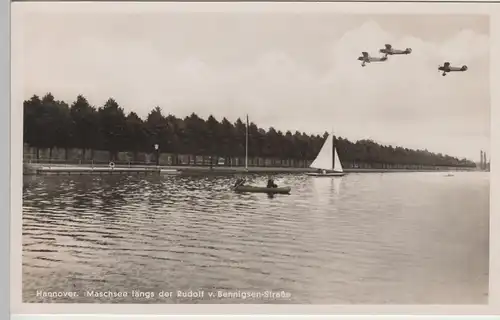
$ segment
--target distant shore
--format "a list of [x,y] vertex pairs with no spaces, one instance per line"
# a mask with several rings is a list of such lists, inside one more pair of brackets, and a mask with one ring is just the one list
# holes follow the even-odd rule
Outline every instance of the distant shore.
[[[25,164],[23,174],[27,175],[32,174],[45,174],[58,173],[62,174],[67,173],[90,173],[94,172],[98,174],[106,173],[125,174],[145,172],[150,173],[170,173],[174,172],[190,174],[243,174],[276,173],[300,173],[315,172],[315,169],[307,168],[281,167],[248,167],[248,169],[241,167],[215,166],[211,167],[207,166],[167,166],[145,165],[116,165],[113,169],[106,165],[80,165],[39,163],[37,164]],[[343,171],[347,173],[379,173],[402,172],[438,172],[461,171],[478,171],[474,168],[449,168],[423,169],[376,169],[350,168]]]

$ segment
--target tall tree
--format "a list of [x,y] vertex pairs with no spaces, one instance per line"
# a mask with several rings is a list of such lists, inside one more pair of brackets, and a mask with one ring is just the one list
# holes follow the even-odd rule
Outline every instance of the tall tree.
[[36,158],[39,159],[39,151],[42,146],[43,148],[43,141],[44,137],[41,133],[45,130],[44,124],[39,121],[43,116],[45,112],[41,100],[37,95],[33,95],[31,99],[24,101],[23,110],[24,108],[23,130],[24,142],[31,146],[36,148]]
[[233,125],[224,117],[220,124],[219,138],[220,148],[221,155],[225,157],[225,161],[228,165],[229,162],[229,158],[234,156],[237,154],[234,148],[235,143],[234,138],[235,137]]
[[70,106],[70,115],[73,122],[73,138],[74,146],[82,150],[82,158],[85,159],[87,149],[94,149],[99,147],[96,143],[99,139],[99,120],[96,109],[90,105],[87,99],[82,95],[78,95],[75,102]]
[[235,151],[235,155],[240,157],[245,156],[246,140],[246,124],[239,118],[235,121],[233,133],[234,134],[233,147]]
[[[206,122],[206,136],[205,134],[207,145],[207,149],[208,153],[211,157],[216,159],[216,156],[222,154],[222,149],[219,142],[221,137],[220,130],[221,132],[221,126],[219,122],[210,114]],[[210,159],[212,164],[214,159]]]
[[110,160],[116,160],[119,151],[126,149],[127,144],[126,137],[127,133],[126,126],[126,118],[123,110],[113,98],[109,98],[103,106],[98,109],[99,120],[103,143],[103,147],[110,152]]
[[68,149],[75,146],[73,138],[74,128],[74,123],[72,119],[70,114],[70,110],[68,104],[63,101],[56,101],[55,112],[55,141],[54,143],[56,147],[63,148],[65,151],[65,159],[68,160]]
[[191,151],[191,154],[196,155],[207,155],[208,151],[206,132],[205,121],[196,114],[192,112],[192,114],[184,119],[185,127],[185,132],[184,141]]
[[48,148],[49,150],[49,157],[52,159],[53,148],[56,147],[57,135],[57,130],[59,126],[58,121],[58,103],[54,97],[51,93],[47,93],[41,100],[42,108],[43,112],[38,120],[38,125],[43,128],[43,135],[41,138],[41,147]]
[[153,144],[157,144],[162,152],[172,152],[171,131],[169,127],[169,122],[163,114],[162,110],[158,105],[148,114],[146,122],[146,128],[150,135],[150,148],[153,148]]
[[182,119],[179,119],[174,116],[170,114],[166,117],[167,127],[167,132],[168,140],[170,151],[173,155],[173,160],[177,165],[178,159],[178,155],[180,154],[182,146],[181,143],[181,138],[184,126]]
[[148,143],[148,135],[143,120],[134,112],[130,112],[126,118],[126,128],[127,132],[126,135],[127,145],[126,150],[133,153],[133,160],[137,162],[138,156],[139,151],[149,151],[145,147]]

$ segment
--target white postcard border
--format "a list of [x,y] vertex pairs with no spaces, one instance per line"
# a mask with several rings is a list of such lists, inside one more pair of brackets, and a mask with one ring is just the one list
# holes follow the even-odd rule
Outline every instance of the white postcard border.
[[11,184],[11,312],[19,314],[67,314],[71,313],[86,314],[178,314],[262,314],[317,314],[364,314],[479,315],[498,314],[500,310],[500,289],[499,285],[500,259],[500,237],[496,236],[499,232],[499,201],[493,196],[498,189],[499,173],[494,169],[500,158],[500,149],[494,147],[500,136],[500,129],[493,124],[500,123],[497,90],[500,86],[499,71],[500,64],[494,59],[490,59],[491,67],[491,143],[490,252],[490,288],[488,305],[295,305],[272,305],[268,304],[252,305],[244,304],[240,305],[232,304],[207,305],[193,304],[186,305],[174,304],[44,304],[22,303],[21,295],[22,221],[22,154],[23,150],[22,105],[24,98],[22,94],[22,62],[16,52],[22,51],[22,20],[29,12],[63,13],[72,12],[114,12],[157,13],[170,11],[199,12],[326,12],[341,14],[482,14],[490,15],[490,57],[500,57],[499,37],[500,33],[500,5],[489,3],[349,3],[316,3],[252,2],[239,3],[173,2],[156,3],[110,2],[103,3],[95,2],[82,3],[70,2],[18,2],[12,4],[11,63]]

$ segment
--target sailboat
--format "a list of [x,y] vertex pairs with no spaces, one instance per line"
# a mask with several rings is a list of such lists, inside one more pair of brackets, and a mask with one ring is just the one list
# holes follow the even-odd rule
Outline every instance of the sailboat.
[[323,177],[329,177],[344,176],[345,174],[340,159],[338,155],[337,150],[333,143],[333,133],[331,133],[326,139],[320,151],[317,156],[313,162],[310,166],[310,168],[318,169],[318,172],[310,172],[305,174],[310,176]]

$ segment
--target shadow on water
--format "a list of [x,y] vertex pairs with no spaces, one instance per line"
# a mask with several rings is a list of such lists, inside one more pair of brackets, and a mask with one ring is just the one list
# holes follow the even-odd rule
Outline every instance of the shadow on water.
[[[489,179],[480,173],[458,173],[451,179],[433,173],[377,174],[363,173],[330,178],[317,178],[304,175],[279,174],[272,176],[278,185],[293,187],[290,195],[233,192],[234,176],[37,176],[23,180],[23,298],[27,303],[40,301],[34,293],[40,288],[57,291],[82,290],[195,290],[199,289],[256,290],[283,290],[292,293],[292,299],[260,301],[256,303],[485,303],[488,287]],[[166,298],[155,297],[145,301],[129,297],[114,302],[141,303],[255,303],[255,300],[227,299],[221,300]],[[248,175],[248,184],[266,186],[267,175]],[[95,302],[96,298],[81,296],[77,302]],[[76,302],[59,298],[54,301]]]

